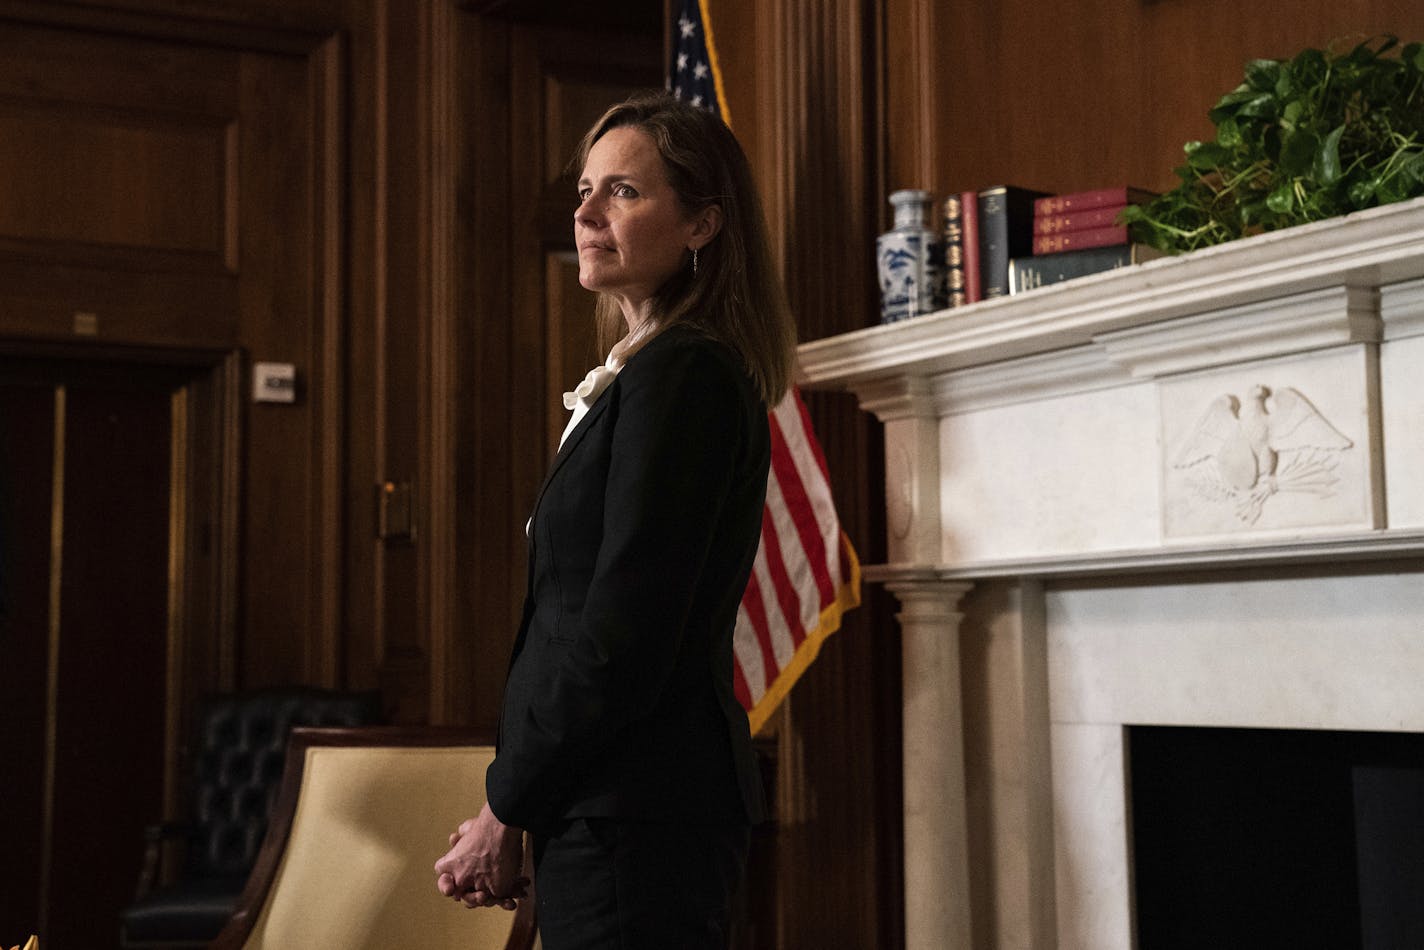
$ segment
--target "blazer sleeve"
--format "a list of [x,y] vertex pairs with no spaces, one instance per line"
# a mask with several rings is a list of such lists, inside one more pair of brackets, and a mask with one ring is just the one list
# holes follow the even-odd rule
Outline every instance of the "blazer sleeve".
[[607,395],[617,397],[608,410],[615,413],[601,540],[581,618],[552,678],[552,687],[533,698],[523,710],[516,743],[504,744],[486,776],[490,808],[506,824],[528,828],[557,818],[566,794],[582,767],[606,752],[622,727],[654,706],[679,655],[694,597],[734,480],[745,467],[748,419],[761,409],[740,369],[709,340],[682,341],[659,347],[655,341],[629,361]]

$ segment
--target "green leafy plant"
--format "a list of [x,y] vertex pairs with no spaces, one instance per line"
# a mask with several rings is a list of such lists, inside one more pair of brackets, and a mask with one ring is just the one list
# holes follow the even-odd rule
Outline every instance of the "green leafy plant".
[[1424,194],[1424,44],[1410,43],[1401,47],[1395,37],[1385,36],[1363,42],[1344,54],[1308,48],[1289,60],[1256,60],[1247,64],[1243,83],[1222,98],[1208,114],[1217,129],[1215,141],[1186,143],[1186,164],[1176,170],[1182,184],[1143,205],[1130,208],[1119,219],[1129,225],[1132,240],[1176,253]]

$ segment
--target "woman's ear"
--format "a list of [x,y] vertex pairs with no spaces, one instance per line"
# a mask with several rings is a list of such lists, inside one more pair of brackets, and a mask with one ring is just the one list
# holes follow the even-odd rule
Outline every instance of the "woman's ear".
[[694,216],[694,226],[688,244],[689,250],[696,250],[708,244],[719,233],[722,223],[722,211],[719,204],[711,204],[697,212]]

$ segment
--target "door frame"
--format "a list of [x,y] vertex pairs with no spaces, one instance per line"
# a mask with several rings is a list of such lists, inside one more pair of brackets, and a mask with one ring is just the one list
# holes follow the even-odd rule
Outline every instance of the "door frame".
[[[159,367],[189,372],[188,379],[170,392],[170,422],[167,610],[163,803],[165,816],[178,811],[181,771],[180,753],[185,739],[186,712],[201,693],[231,690],[236,686],[240,565],[242,440],[241,383],[245,357],[241,350],[180,350],[117,345],[53,343],[0,338],[0,360],[34,362],[37,381],[98,364],[108,369]],[[199,631],[212,631],[200,649]],[[46,749],[47,760],[52,760],[56,750]]]

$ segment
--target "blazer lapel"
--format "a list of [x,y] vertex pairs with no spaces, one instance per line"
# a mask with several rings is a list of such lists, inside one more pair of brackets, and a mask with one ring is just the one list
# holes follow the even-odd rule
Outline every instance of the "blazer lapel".
[[609,394],[617,383],[616,378],[599,397],[565,440],[555,457],[545,478],[542,483],[531,514],[531,522],[537,518],[538,510],[544,494],[555,475],[584,438],[598,417],[604,412],[609,401]]

